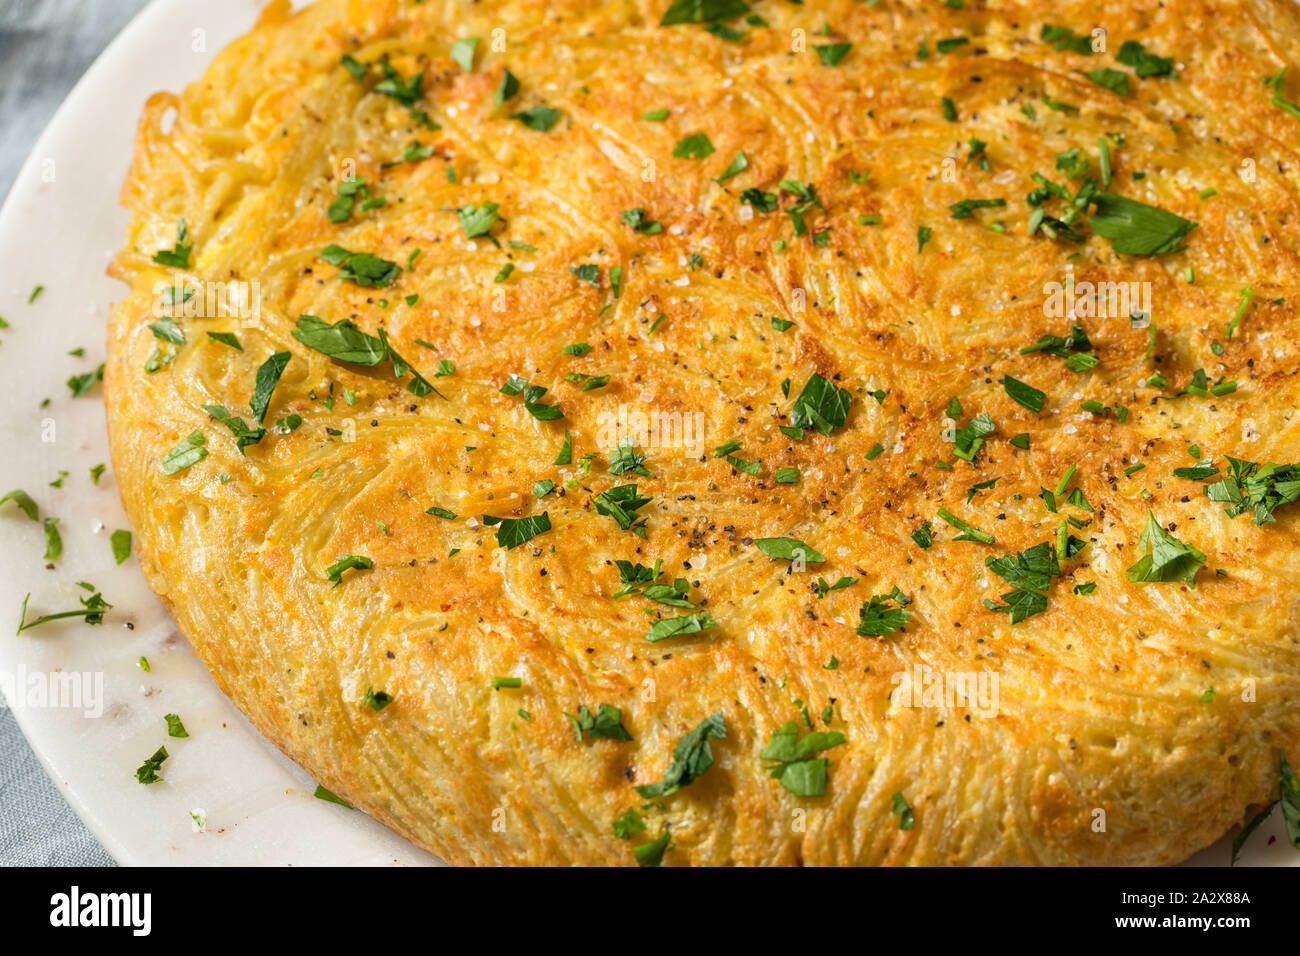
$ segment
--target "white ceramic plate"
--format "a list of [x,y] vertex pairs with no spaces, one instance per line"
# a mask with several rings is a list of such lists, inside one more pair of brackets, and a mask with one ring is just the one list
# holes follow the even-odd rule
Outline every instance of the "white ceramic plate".
[[[63,104],[21,171],[0,216],[0,263],[5,263],[0,313],[13,327],[0,334],[0,492],[23,487],[40,503],[42,516],[58,516],[65,552],[52,569],[44,569],[42,526],[27,521],[11,502],[0,509],[0,537],[7,553],[6,573],[0,576],[0,686],[30,674],[48,688],[51,674],[102,676],[101,715],[88,718],[81,707],[32,706],[30,685],[4,688],[21,726],[59,788],[109,852],[123,864],[424,864],[436,861],[362,814],[313,798],[315,782],[259,735],[221,694],[147,586],[134,559],[115,567],[108,536],[126,524],[111,469],[93,486],[88,469],[109,459],[99,389],[73,400],[66,379],[94,369],[103,359],[108,305],[123,291],[104,271],[124,237],[127,215],[115,202],[127,169],[137,117],[147,96],[160,89],[178,90],[199,76],[214,53],[253,25],[261,0],[154,0],[107,49]],[[61,621],[14,636],[20,602],[30,590],[33,614],[78,607],[78,581],[91,581],[114,606],[100,627]],[[1296,863],[1276,812],[1249,843],[1242,862],[1279,865]],[[133,771],[163,743],[169,752],[160,783],[142,787]],[[1230,853],[1226,839],[1191,860],[1202,865],[1226,865]],[[179,713],[191,737],[168,739],[164,714]],[[197,808],[206,814],[206,829],[197,832],[190,817]],[[37,284],[46,287],[33,304],[26,301]],[[148,674],[136,665],[142,654],[152,665]],[[65,470],[61,489],[48,486]]]

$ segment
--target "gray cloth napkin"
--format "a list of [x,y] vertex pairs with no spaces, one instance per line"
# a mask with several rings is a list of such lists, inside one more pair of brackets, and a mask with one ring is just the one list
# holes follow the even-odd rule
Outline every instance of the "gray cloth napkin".
[[[148,0],[0,0],[0,194],[7,194],[27,154],[65,96],[99,53]],[[0,866],[44,865],[95,866],[115,865],[113,860],[79,820],[45,773],[8,710],[0,707]]]

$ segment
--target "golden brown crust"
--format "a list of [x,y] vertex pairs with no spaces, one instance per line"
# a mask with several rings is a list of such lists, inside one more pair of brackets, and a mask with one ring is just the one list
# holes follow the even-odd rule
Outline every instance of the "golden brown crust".
[[[717,710],[728,726],[708,773],[644,812],[650,838],[671,829],[670,863],[1156,864],[1177,861],[1217,838],[1276,787],[1278,748],[1300,744],[1300,526],[1285,506],[1268,527],[1228,516],[1191,481],[1171,476],[1193,442],[1215,460],[1300,461],[1295,305],[1300,299],[1300,121],[1272,104],[1259,78],[1300,61],[1300,18],[1286,2],[925,4],[758,4],[766,23],[732,44],[695,26],[657,27],[665,3],[321,1],[292,17],[279,1],[182,96],[158,94],[147,105],[123,199],[136,215],[113,272],[132,287],[111,318],[105,388],[114,462],[147,576],[224,690],[266,736],[332,790],[451,863],[632,863],[610,826],[666,768],[677,739]],[[1096,169],[1098,139],[1111,133],[1114,190],[1197,221],[1184,251],[1151,258],[1118,255],[1098,236],[1079,246],[1026,235],[1032,172],[1066,183],[1056,156],[1077,145]],[[1101,363],[1083,373],[1022,347],[1069,324],[1044,312],[1045,291],[1069,263],[1077,281],[1150,282],[1156,346],[1124,317],[1082,319]],[[982,561],[1051,540],[1064,513],[1086,519],[1086,548],[1051,586],[1048,610],[1017,624],[982,604],[1009,589]],[[386,331],[398,352],[431,379],[439,358],[456,363],[434,396],[413,397],[385,364],[369,369],[333,361],[290,336],[301,313]],[[799,703],[840,733],[825,797],[795,797],[767,774],[759,752]],[[256,283],[261,307],[255,320],[177,312],[188,341],[162,370],[148,373],[160,285],[181,275],[200,294]],[[618,558],[686,576],[717,627],[654,644],[644,609],[680,613],[619,590]],[[642,447],[651,476],[609,474],[608,421],[620,410],[703,416],[704,448]],[[1148,508],[1208,557],[1195,587],[1128,582]],[[265,422],[300,414],[303,425],[240,451],[202,405],[219,403],[245,419],[258,365],[280,350],[292,352]],[[903,705],[896,676],[924,665],[941,675],[997,674],[997,713]],[[794,441],[780,433],[794,396],[815,371],[852,393],[847,426]],[[442,128],[428,131],[399,100],[367,90],[339,64],[343,54],[425,77],[420,104]],[[789,179],[812,183],[821,202],[798,237],[786,213],[748,214],[739,194]],[[331,242],[407,265],[391,288],[359,288],[317,257]],[[913,601],[906,630],[878,638],[855,634],[859,604],[898,585]],[[954,459],[943,432],[950,399],[998,424],[973,464]],[[631,480],[650,498],[644,541],[597,512],[594,495]],[[633,741],[577,740],[564,712],[617,705]],[[1113,55],[1128,38],[1177,59],[1179,76],[1136,79]],[[545,512],[553,529],[510,551],[477,519]],[[565,418],[541,423],[499,387],[515,373],[547,387]],[[927,551],[909,536],[941,507],[996,535],[996,546],[958,541],[940,520]],[[828,558],[800,572],[758,553],[753,538],[799,537]],[[1058,51],[1038,37],[1043,23],[1107,31],[1104,55]],[[1165,399],[1145,381],[1159,370],[1173,395],[1199,369],[1240,383],[1232,395]],[[387,204],[331,224],[326,211],[350,173]],[[501,247],[463,235],[455,209],[499,202]],[[1048,510],[1041,495],[1070,467],[1093,512]],[[207,458],[168,476],[159,459],[196,428],[206,435]],[[189,269],[156,265],[183,217],[194,240]],[[1038,416],[1007,398],[1007,373],[1047,393]],[[1212,352],[1248,283],[1256,299],[1222,356]],[[565,115],[546,133],[508,115],[543,102]],[[1132,89],[1119,96],[1078,72],[1105,66],[1126,71]],[[708,450],[734,437],[760,473],[745,474]],[[324,570],[342,553],[374,560],[332,588]],[[457,36],[483,37],[473,73],[447,56]],[[716,150],[704,159],[673,158],[674,143],[702,131]],[[992,196],[1008,205],[955,220],[950,203]],[[824,64],[812,47],[841,39],[854,45],[837,67]],[[900,831],[890,800],[899,791],[915,807],[915,828]],[[1126,423],[1079,410],[1086,399],[1128,407]],[[506,67],[520,82],[519,94],[499,109],[492,99]],[[636,206],[664,229],[640,235],[619,218]],[[584,392],[566,373],[611,376],[606,386]],[[395,697],[380,713],[361,704],[368,687]],[[742,149],[749,168],[720,184],[714,181]],[[966,161],[972,139],[984,140],[990,168]],[[209,340],[206,331],[237,333],[242,352]],[[582,263],[600,265],[599,288],[573,274]],[[813,583],[858,578],[819,600]],[[574,464],[553,466],[568,428]],[[950,54],[935,45],[953,35],[974,39]],[[521,677],[521,689],[492,690],[497,675]],[[533,482],[549,477],[557,490],[535,502]],[[788,466],[802,470],[798,485],[773,481]],[[402,160],[415,140],[433,155]]]

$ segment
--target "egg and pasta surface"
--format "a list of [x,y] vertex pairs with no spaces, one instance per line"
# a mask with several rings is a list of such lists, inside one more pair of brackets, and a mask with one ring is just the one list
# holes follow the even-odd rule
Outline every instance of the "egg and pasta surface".
[[112,272],[130,287],[111,318],[105,385],[113,457],[147,577],[217,681],[259,730],[336,795],[451,862],[489,864],[1164,864],[1215,841],[1294,781],[1279,752],[1300,756],[1300,373],[1296,355],[1300,265],[1300,69],[1300,7],[1287,2],[877,2],[320,0],[295,13],[278,1],[187,90],[148,101],[122,196],[134,219]]

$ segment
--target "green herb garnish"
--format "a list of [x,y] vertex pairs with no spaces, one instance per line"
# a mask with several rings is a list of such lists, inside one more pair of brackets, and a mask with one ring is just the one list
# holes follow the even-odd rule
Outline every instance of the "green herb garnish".
[[499,546],[509,550],[525,543],[539,534],[551,530],[548,511],[540,514],[518,519],[498,517],[487,515],[482,516],[483,523],[489,527],[496,527],[496,539]]
[[911,602],[896,586],[889,594],[872,596],[869,600],[863,602],[859,610],[859,620],[856,631],[860,636],[882,636],[899,631],[904,627],[911,615],[904,607]]
[[786,790],[799,797],[824,796],[827,783],[827,771],[832,761],[817,755],[828,749],[844,744],[847,738],[840,732],[810,732],[800,738],[796,721],[788,721],[779,729],[774,731],[760,755],[761,760],[777,762],[775,766],[769,768],[769,774],[780,781]]
[[1146,554],[1127,570],[1129,580],[1135,583],[1182,582],[1191,588],[1195,587],[1195,576],[1206,561],[1206,555],[1194,547],[1178,540],[1160,525],[1152,511],[1148,510],[1146,526],[1139,539],[1139,547],[1145,549],[1150,548],[1150,553]]
[[670,764],[659,781],[653,784],[634,787],[638,794],[646,798],[651,798],[667,796],[688,785],[708,770],[713,765],[713,756],[709,741],[713,739],[725,739],[728,733],[721,711],[714,713],[681,738],[674,750]]
[[581,705],[576,716],[566,713],[564,715],[573,727],[577,740],[581,742],[585,738],[600,738],[618,740],[633,740],[621,723],[622,709],[602,702],[594,715],[585,705]]
[[373,565],[372,558],[358,555],[344,554],[336,557],[335,562],[326,569],[327,578],[337,588],[341,583],[343,573],[348,570],[372,569]]

